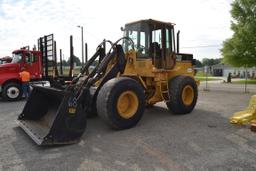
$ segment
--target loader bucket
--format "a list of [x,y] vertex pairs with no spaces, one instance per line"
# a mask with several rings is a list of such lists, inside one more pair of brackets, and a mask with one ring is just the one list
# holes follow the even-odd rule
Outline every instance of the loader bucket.
[[75,104],[73,97],[73,93],[66,91],[51,88],[39,87],[34,87],[34,88],[22,112],[19,116],[17,121],[20,127],[39,145],[69,144],[78,142],[84,131],[86,127],[86,115],[82,108],[80,104]]

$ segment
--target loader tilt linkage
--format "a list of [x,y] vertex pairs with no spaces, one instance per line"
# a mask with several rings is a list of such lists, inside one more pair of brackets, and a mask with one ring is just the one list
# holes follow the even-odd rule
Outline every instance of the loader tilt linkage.
[[[105,75],[105,71],[110,61],[115,57],[119,60],[120,59],[124,60],[122,46],[117,44],[113,44],[110,50],[104,57],[103,54],[104,49],[100,46],[98,47],[97,51],[81,71],[81,72],[77,77],[72,80],[71,85],[64,90],[60,90],[52,88],[34,87],[30,97],[27,102],[21,114],[19,115],[18,120],[19,125],[25,130],[38,145],[67,144],[77,142],[83,133],[86,127],[86,109],[92,101],[93,95],[90,96],[90,87]],[[95,61],[98,56],[100,56],[101,60],[97,67],[94,68],[87,76],[85,75],[90,65]]]

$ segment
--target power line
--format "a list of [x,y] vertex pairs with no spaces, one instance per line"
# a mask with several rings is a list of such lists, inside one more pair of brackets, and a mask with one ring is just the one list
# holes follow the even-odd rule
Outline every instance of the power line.
[[99,37],[92,33],[87,30],[85,30],[86,33],[98,40],[101,40]]
[[210,48],[219,47],[223,45],[200,45],[202,46],[197,46],[185,47],[181,47],[181,49],[185,49],[194,48]]

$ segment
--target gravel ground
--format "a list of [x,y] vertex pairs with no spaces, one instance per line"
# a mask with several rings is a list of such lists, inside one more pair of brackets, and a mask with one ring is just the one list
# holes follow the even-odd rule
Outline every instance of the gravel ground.
[[234,112],[244,109],[248,103],[249,99],[252,94],[245,94],[236,92],[200,91],[198,103],[195,109],[191,114],[185,115],[174,115],[168,112],[163,102],[154,107],[146,110],[144,116],[137,126],[129,130],[117,131],[112,130],[107,126],[98,118],[89,119],[87,129],[80,143],[72,145],[53,147],[38,147],[17,125],[15,120],[25,104],[25,101],[11,103],[0,101],[0,170],[143,170],[147,171],[154,170],[158,171],[173,170],[256,170],[256,134],[252,132],[246,127],[240,127],[229,124],[228,119]]

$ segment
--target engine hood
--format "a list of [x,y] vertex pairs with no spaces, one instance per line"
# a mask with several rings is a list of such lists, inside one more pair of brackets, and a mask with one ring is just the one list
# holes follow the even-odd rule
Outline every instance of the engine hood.
[[20,69],[20,65],[19,64],[11,63],[7,63],[5,64],[1,64],[0,67],[0,74],[7,73],[18,73]]

